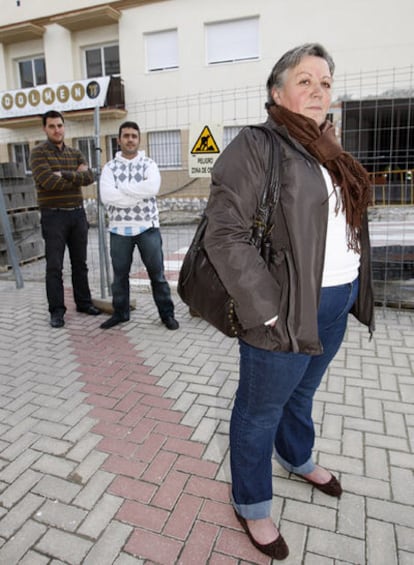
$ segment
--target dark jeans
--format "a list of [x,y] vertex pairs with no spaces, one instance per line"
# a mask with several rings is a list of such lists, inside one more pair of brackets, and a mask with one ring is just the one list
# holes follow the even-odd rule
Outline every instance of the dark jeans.
[[42,235],[45,241],[46,269],[46,290],[50,313],[65,313],[63,278],[62,276],[65,248],[68,247],[71,265],[71,271],[73,294],[76,305],[81,308],[91,305],[91,295],[88,282],[87,253],[88,225],[85,212],[83,207],[75,210],[47,209],[41,209],[41,221]]
[[315,467],[312,456],[315,435],[312,414],[313,397],[329,364],[337,352],[343,340],[349,311],[354,303],[358,290],[358,279],[352,283],[322,288],[318,318],[319,337],[323,346],[323,354],[314,356],[295,353],[274,352],[256,348],[240,340],[240,378],[230,424],[230,447],[233,503],[238,513],[247,519],[258,519],[270,516],[272,496],[272,455],[274,451],[277,459],[286,470],[299,474],[311,473]]
[[137,246],[142,260],[150,278],[153,297],[162,321],[175,314],[169,285],[165,278],[164,271],[164,263],[161,234],[158,228],[151,228],[136,236],[127,236],[110,233],[110,250],[114,275],[114,280],[112,285],[113,303],[114,312],[125,320],[129,319],[130,303],[130,290],[129,275],[135,246]]

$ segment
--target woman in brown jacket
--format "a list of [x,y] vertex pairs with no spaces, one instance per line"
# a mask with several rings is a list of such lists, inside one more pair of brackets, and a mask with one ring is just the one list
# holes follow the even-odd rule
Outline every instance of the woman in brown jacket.
[[284,559],[288,554],[288,547],[271,518],[272,486],[272,454],[288,472],[300,476],[327,495],[339,497],[343,489],[336,477],[313,461],[312,455],[315,433],[311,414],[314,395],[330,362],[340,347],[345,333],[348,313],[352,313],[373,332],[373,304],[367,212],[371,197],[371,188],[365,169],[349,154],[344,152],[335,135],[334,126],[325,118],[330,106],[334,64],[326,50],[319,44],[305,44],[289,51],[275,64],[267,83],[268,100],[266,105],[269,116],[266,124],[280,145],[281,191],[279,204],[273,214],[272,261],[268,268],[254,246],[249,243],[251,226],[264,185],[269,148],[265,134],[256,128],[245,128],[225,150],[213,169],[211,194],[207,208],[208,225],[205,240],[207,252],[226,288],[235,301],[235,309],[243,330],[240,337],[240,378],[230,424],[230,441],[233,503],[236,515],[252,542],[259,550],[275,559]]

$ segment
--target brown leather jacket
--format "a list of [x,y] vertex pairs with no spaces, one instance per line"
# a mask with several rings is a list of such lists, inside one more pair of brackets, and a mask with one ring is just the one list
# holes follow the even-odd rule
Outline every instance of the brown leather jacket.
[[[254,246],[249,243],[251,227],[263,190],[270,145],[263,131],[253,128],[244,128],[231,144],[225,149],[213,168],[211,193],[207,207],[208,225],[205,237],[205,247],[211,260],[230,295],[234,298],[236,312],[243,329],[240,338],[254,346],[268,350],[300,352],[315,355],[322,352],[317,325],[317,315],[323,270],[328,211],[327,189],[318,162],[280,126],[269,119],[265,124],[276,136],[281,148],[281,191],[279,203],[272,216],[274,226],[272,234],[272,258],[269,270]],[[374,303],[372,286],[368,224],[366,217],[361,239],[361,252],[359,296],[352,310],[357,319],[368,326],[371,333],[374,329]],[[274,327],[265,326],[264,322],[277,315],[278,319]]]

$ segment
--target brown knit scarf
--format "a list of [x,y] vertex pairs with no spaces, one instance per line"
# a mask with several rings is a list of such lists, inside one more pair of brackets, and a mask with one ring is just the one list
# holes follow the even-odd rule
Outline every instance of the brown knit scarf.
[[333,124],[327,120],[319,127],[313,119],[291,111],[281,105],[273,105],[268,107],[269,114],[277,124],[285,126],[292,137],[297,141],[328,170],[335,186],[341,187],[342,203],[342,208],[345,212],[347,226],[348,248],[360,252],[360,232],[363,217],[372,200],[372,189],[368,174],[359,162],[349,153],[344,151],[336,136]]

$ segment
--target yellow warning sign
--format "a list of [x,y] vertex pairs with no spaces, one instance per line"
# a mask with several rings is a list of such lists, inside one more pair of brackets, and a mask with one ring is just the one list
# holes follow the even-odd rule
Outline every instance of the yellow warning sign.
[[193,147],[190,154],[202,154],[221,153],[216,142],[208,126],[204,126],[204,127]]

